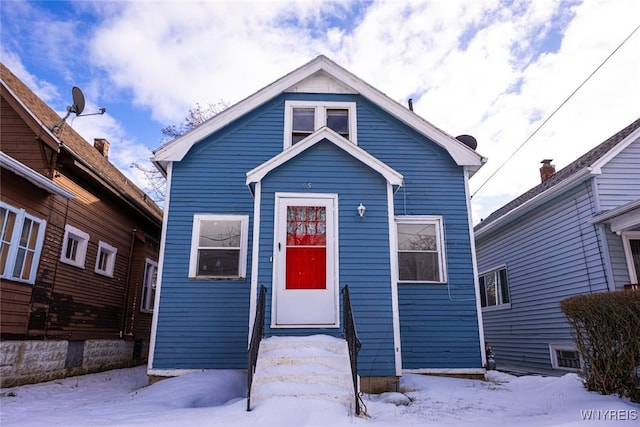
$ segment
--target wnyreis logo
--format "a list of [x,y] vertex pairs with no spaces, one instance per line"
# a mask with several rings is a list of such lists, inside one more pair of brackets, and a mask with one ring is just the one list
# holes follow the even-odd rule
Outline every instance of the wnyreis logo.
[[614,409],[607,410],[603,410],[600,409],[596,410],[581,410],[580,413],[583,420],[594,420],[592,421],[600,420],[607,421],[611,420],[624,421],[631,421],[638,420],[638,411],[634,409],[628,410],[629,409],[612,410]]

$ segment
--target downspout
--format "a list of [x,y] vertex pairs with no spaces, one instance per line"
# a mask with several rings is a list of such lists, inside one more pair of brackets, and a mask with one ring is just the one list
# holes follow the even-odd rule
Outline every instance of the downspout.
[[[134,249],[136,234],[138,230],[134,227],[131,232],[131,240],[128,261],[126,279],[125,287],[125,291],[123,297],[122,309],[120,337],[122,339],[125,335],[133,335],[132,332],[127,334],[126,329],[126,325],[127,311],[129,299],[129,294],[131,287],[131,277],[132,261]],[[132,319],[135,314],[135,310],[132,310]],[[132,323],[132,329],[133,327],[133,321]]]

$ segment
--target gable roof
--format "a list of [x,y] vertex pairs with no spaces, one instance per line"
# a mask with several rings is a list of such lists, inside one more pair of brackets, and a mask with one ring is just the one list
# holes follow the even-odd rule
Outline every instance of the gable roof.
[[525,212],[554,195],[559,193],[570,186],[591,176],[600,174],[603,166],[622,150],[640,136],[640,118],[629,125],[557,172],[540,184],[532,188],[523,194],[492,213],[474,228],[474,233],[478,236]]
[[483,157],[463,143],[438,128],[337,64],[321,54],[314,59],[229,108],[216,115],[192,131],[154,150],[154,162],[161,171],[166,171],[166,167],[169,162],[181,160],[194,145],[231,122],[282,93],[290,91],[296,91],[297,85],[306,79],[311,79],[323,73],[333,79],[336,83],[351,93],[358,93],[376,104],[387,112],[444,148],[458,165],[467,167],[473,173],[479,169],[485,161]]
[[52,132],[51,128],[61,120],[60,116],[30,89],[0,61],[0,80],[2,87],[3,95],[38,137],[58,152],[66,152],[83,167],[89,170],[93,176],[100,180],[103,185],[128,205],[133,207],[159,225],[162,220],[162,210],[150,197],[123,174],[88,142],[81,137],[75,130],[65,123],[61,132]]
[[380,174],[391,184],[401,186],[403,182],[403,176],[391,168],[328,127],[323,127],[297,144],[275,156],[247,173],[247,185],[259,181],[271,171],[307,150],[321,141],[326,140],[332,143]]

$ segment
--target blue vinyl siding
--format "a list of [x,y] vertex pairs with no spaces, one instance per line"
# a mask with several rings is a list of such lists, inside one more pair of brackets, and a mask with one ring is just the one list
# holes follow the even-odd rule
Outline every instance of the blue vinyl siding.
[[[338,194],[339,281],[340,288],[349,285],[359,336],[363,343],[359,359],[361,375],[370,376],[395,375],[389,244],[389,234],[386,179],[330,142],[322,141],[313,147],[267,175],[262,182],[262,202],[261,221],[262,235],[260,251],[259,282],[271,290],[272,264],[269,260],[273,246],[270,236],[273,232],[273,216],[275,192],[304,193],[329,193]],[[281,335],[302,333],[295,329],[290,330],[278,328],[267,332]],[[365,217],[361,219],[355,209],[362,202],[367,208]],[[271,306],[272,292],[268,292],[267,307]],[[267,324],[271,324],[271,311],[267,309]],[[341,330],[329,329],[325,333],[339,334]],[[311,189],[304,189],[302,183],[311,183]],[[331,173],[327,173],[327,165],[331,165]],[[315,334],[319,330],[310,330]]]
[[640,199],[640,139],[636,139],[602,168],[602,175],[596,178],[601,208],[604,211],[616,208],[620,206]]
[[588,222],[593,212],[592,185],[588,182],[583,182],[558,198],[549,201],[513,223],[493,233],[477,238],[478,269],[480,273],[502,265],[507,266],[511,299],[511,308],[483,311],[485,339],[492,347],[498,364],[517,365],[546,369],[551,368],[549,344],[572,344],[572,339],[569,327],[559,305],[561,300],[573,295],[607,290],[607,281],[596,227]]
[[[213,369],[245,367],[249,312],[253,231],[253,198],[245,183],[246,173],[283,150],[284,99],[357,101],[358,146],[404,175],[405,183],[394,195],[395,215],[439,215],[443,217],[448,280],[447,284],[424,284],[398,285],[403,368],[481,368],[481,358],[463,172],[442,149],[358,95],[288,94],[277,97],[195,145],[183,160],[173,166],[158,324],[153,365],[154,369]],[[274,192],[337,193],[339,219],[339,284],[350,286],[357,326],[363,345],[359,361],[360,374],[364,376],[395,375],[391,293],[390,251],[389,234],[386,181],[381,176],[329,142],[323,141],[268,174],[262,181],[258,274],[258,283],[268,286],[267,316],[271,315],[271,296],[272,264],[269,260],[273,248]],[[249,251],[246,280],[232,281],[193,280],[187,279],[193,217],[194,213],[238,214],[249,215]],[[291,331],[295,333],[340,333],[339,329]],[[358,218],[356,208],[360,202],[367,206],[365,219]],[[303,190],[302,182],[311,182],[311,189]],[[279,329],[273,333],[286,333]]]

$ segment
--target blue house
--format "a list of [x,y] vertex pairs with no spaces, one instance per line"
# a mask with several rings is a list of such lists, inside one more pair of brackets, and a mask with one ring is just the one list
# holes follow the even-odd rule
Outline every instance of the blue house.
[[561,373],[581,368],[581,360],[572,339],[568,323],[559,306],[560,301],[572,295],[614,291],[637,286],[640,273],[640,118],[556,173],[550,160],[544,160],[541,170],[541,183],[496,211],[475,227],[475,233],[485,338],[494,351],[498,368],[531,371]]
[[440,130],[322,55],[217,115],[189,133],[154,151],[154,163],[167,175],[167,192],[149,370],[150,376],[168,376],[208,369],[246,369],[248,342],[254,326],[261,286],[266,288],[264,332],[267,337],[342,336],[344,313],[341,291],[347,284],[361,347],[357,361],[363,389],[395,389],[403,372],[415,372],[484,375],[484,355],[467,181],[485,160],[467,145]]

